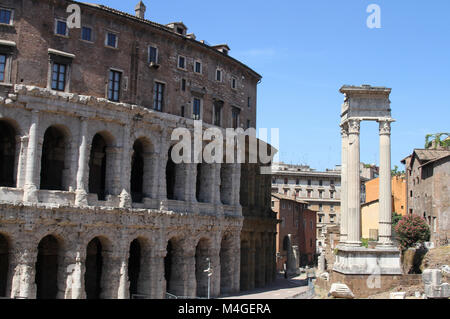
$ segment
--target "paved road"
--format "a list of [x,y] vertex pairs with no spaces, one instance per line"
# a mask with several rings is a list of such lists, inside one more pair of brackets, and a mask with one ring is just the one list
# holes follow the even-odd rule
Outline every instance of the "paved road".
[[286,299],[293,298],[302,293],[306,292],[308,289],[308,285],[305,274],[302,274],[301,276],[289,279],[285,279],[283,276],[278,276],[275,282],[269,286],[262,289],[257,289],[239,294],[222,298],[220,299]]

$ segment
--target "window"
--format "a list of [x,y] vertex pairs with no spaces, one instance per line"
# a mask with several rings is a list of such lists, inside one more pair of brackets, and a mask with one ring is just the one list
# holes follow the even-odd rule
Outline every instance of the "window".
[[236,89],[237,87],[237,82],[236,78],[232,78],[231,85],[232,89]]
[[6,70],[7,56],[4,54],[0,54],[0,82],[5,82],[6,78],[5,73],[6,75]]
[[65,64],[53,63],[52,76],[52,86],[51,86],[53,90],[63,91],[65,90],[66,76],[66,71],[67,67]]
[[182,79],[181,84],[181,89],[182,91],[186,91],[186,80],[184,79]]
[[183,35],[184,33],[184,29],[180,27],[176,27],[178,28],[176,29],[178,34],[179,34]]
[[334,205],[331,205],[330,207],[330,211],[333,212],[334,212]]
[[296,185],[299,185],[300,183],[300,181],[297,177],[296,181]]
[[319,211],[323,211],[323,204],[319,204]]
[[239,118],[240,110],[238,108],[234,107],[233,106],[232,113],[232,128],[236,129],[237,128],[239,127]]
[[216,72],[216,81],[221,82],[222,82],[222,71],[219,69],[217,69]]
[[323,215],[319,215],[319,223],[322,223],[323,221]]
[[202,72],[202,63],[199,61],[195,61],[194,68],[194,72],[197,73],[201,74]]
[[249,120],[247,120],[247,124],[246,128],[249,129],[251,126],[251,121]]
[[248,104],[249,109],[251,106],[251,99],[252,98],[248,97],[248,102],[247,100]]
[[181,117],[185,117],[185,107],[183,106],[181,106]]
[[413,197],[413,193],[414,192],[410,191],[410,197]]
[[164,102],[164,92],[165,86],[164,84],[159,82],[155,82],[154,87],[154,104],[153,106],[154,110],[161,111],[163,110]]
[[12,16],[13,18],[12,10],[0,8],[0,24],[3,24],[12,25]]
[[186,69],[186,58],[183,56],[179,56],[178,59],[178,68],[182,69]]
[[335,221],[335,216],[334,215],[330,215],[330,223],[334,223]]
[[67,26],[66,21],[58,19],[56,19],[55,28],[55,34],[64,36],[68,36],[68,30]]
[[194,120],[200,120],[201,116],[201,100],[198,98],[194,98],[193,101],[193,116]]
[[213,124],[217,126],[221,126],[221,114],[222,110],[223,102],[215,102],[213,107],[214,109],[214,120]]
[[319,180],[319,186],[323,186],[323,181],[321,180]]
[[286,184],[287,186],[288,182],[288,178],[285,178],[284,180],[284,184]]
[[120,97],[120,92],[121,76],[121,72],[113,70],[110,70],[109,75],[108,95],[108,99],[112,101],[119,101]]
[[92,28],[88,27],[82,27],[82,40],[86,41],[91,42],[93,41],[92,36]]
[[118,47],[118,38],[117,34],[111,32],[107,32],[106,36],[105,45],[109,47],[116,48]]
[[157,48],[153,46],[149,46],[149,55],[148,62],[151,63],[157,64],[158,62],[158,50]]
[[307,186],[311,186],[311,180],[308,180],[307,184],[309,185]]

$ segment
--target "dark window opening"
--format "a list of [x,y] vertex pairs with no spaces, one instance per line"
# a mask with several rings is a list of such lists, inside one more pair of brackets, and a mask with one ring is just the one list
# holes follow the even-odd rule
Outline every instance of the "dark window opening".
[[63,178],[65,167],[66,140],[63,133],[58,129],[54,127],[49,127],[44,134],[44,139],[42,151],[41,166],[41,175],[40,188],[46,190],[63,190]]
[[12,11],[7,9],[0,9],[0,23],[2,24],[6,24],[10,25],[11,24],[12,16]]
[[109,74],[108,98],[111,102],[112,101],[118,102],[120,98],[120,94],[121,76],[122,76],[121,72],[111,70]]
[[164,92],[165,86],[163,83],[155,82],[154,89],[154,110],[161,111],[163,110],[164,104]]
[[13,127],[4,121],[0,121],[0,187],[15,187],[15,182],[14,171],[16,151],[16,133]]
[[138,203],[142,203],[144,197],[143,190],[144,168],[144,147],[141,141],[139,140],[134,143],[133,148],[132,162],[131,179],[130,185],[132,201]]
[[53,63],[52,80],[52,89],[54,90],[63,91],[65,90],[66,78],[66,73],[67,67],[65,64]]
[[89,192],[98,195],[98,200],[106,200],[106,176],[107,154],[106,150],[107,146],[105,139],[99,134],[96,134],[93,139],[91,150],[89,165]]
[[6,78],[5,76],[6,74],[6,68],[7,56],[4,54],[0,54],[0,82],[5,82]]
[[82,40],[92,42],[92,28],[88,27],[82,27]]

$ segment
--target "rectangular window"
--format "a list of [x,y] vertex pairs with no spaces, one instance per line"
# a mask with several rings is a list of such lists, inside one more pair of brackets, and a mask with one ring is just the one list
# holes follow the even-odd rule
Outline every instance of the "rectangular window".
[[157,48],[153,46],[149,46],[149,55],[148,62],[151,63],[157,64],[158,62],[158,50]]
[[52,88],[53,90],[64,91],[65,89],[66,71],[67,67],[65,64],[53,63],[52,78]]
[[311,186],[311,180],[308,180],[308,186]]
[[237,87],[237,82],[236,78],[232,78],[231,85],[232,89],[236,89]]
[[108,99],[112,101],[119,101],[120,97],[120,92],[121,76],[121,72],[112,70],[110,70],[109,75],[108,95]]
[[247,120],[247,124],[246,128],[249,129],[251,126],[251,121],[249,120]]
[[88,27],[82,27],[82,40],[90,42],[92,42],[92,28]]
[[1,8],[0,11],[0,24],[4,24],[11,25],[12,23],[12,10],[6,9]]
[[217,69],[216,72],[216,81],[221,82],[222,82],[222,71],[219,69]]
[[154,107],[153,105],[154,110],[161,111],[163,110],[164,102],[164,92],[165,86],[163,83],[155,82],[154,89]]
[[221,117],[222,105],[224,104],[216,102],[215,104],[214,102],[214,125],[219,126],[221,126]]
[[7,56],[4,54],[0,54],[0,82],[5,82],[6,78],[6,68]]
[[197,61],[196,60],[194,68],[194,72],[197,73],[201,74],[202,72],[202,66],[201,62]]
[[193,103],[193,116],[195,120],[200,120],[201,108],[201,100],[198,98],[194,98]]
[[185,117],[185,107],[183,106],[181,106],[181,117]]
[[240,110],[237,108],[233,107],[232,112],[232,127],[235,129],[239,127],[239,118]]
[[184,56],[179,56],[178,61],[178,67],[182,69],[186,69],[186,60]]
[[118,38],[117,34],[111,32],[107,32],[106,37],[106,46],[114,48],[117,48],[118,46]]
[[186,91],[186,80],[184,79],[182,79],[181,84],[181,89],[182,91]]
[[68,36],[68,30],[67,26],[66,21],[61,20],[57,19],[56,22],[55,30],[55,34],[64,36]]

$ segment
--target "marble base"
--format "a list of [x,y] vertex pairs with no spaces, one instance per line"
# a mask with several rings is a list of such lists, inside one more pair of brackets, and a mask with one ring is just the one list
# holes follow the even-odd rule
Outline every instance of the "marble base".
[[401,260],[401,252],[397,247],[391,246],[380,246],[374,249],[370,249],[363,247],[359,247],[340,245],[337,248],[337,253],[333,270],[339,273],[351,275],[371,275],[375,274],[386,275],[402,275]]

